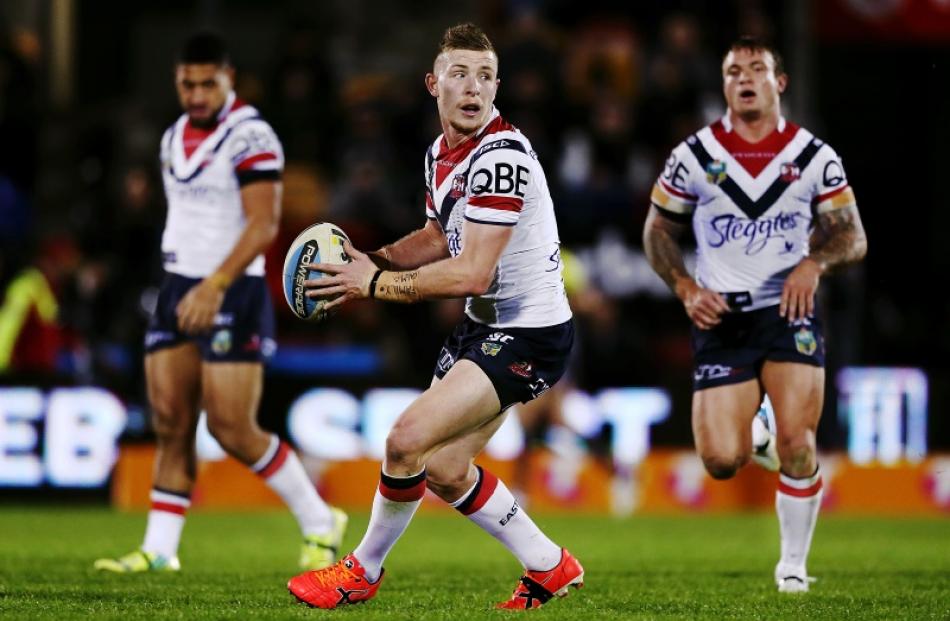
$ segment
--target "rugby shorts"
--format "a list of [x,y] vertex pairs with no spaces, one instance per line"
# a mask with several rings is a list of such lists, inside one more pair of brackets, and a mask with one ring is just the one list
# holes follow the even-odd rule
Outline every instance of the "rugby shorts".
[[691,342],[694,355],[693,391],[717,386],[740,383],[757,378],[765,361],[795,362],[823,368],[825,361],[825,347],[821,319],[817,316],[791,323],[779,315],[779,305],[746,312],[733,312],[724,314],[720,324],[709,330],[700,330],[694,324],[691,335]]
[[483,370],[494,386],[503,411],[515,404],[529,401],[541,395],[558,381],[566,371],[574,338],[573,319],[558,325],[538,328],[497,328],[478,323],[466,317],[445,341],[436,364],[434,373],[440,380],[459,359],[471,360]]
[[255,276],[243,276],[235,280],[228,289],[211,330],[203,334],[187,335],[179,330],[177,321],[176,308],[183,297],[202,279],[185,277],[174,273],[167,273],[161,286],[155,310],[150,320],[145,337],[145,351],[149,353],[190,341],[196,343],[200,351],[202,359],[208,362],[261,362],[272,355],[276,349],[274,312],[269,293],[263,277]]

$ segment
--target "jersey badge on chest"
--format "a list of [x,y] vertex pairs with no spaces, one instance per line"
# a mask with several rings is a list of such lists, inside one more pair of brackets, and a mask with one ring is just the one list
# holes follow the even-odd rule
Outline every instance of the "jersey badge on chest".
[[460,198],[464,195],[466,186],[466,178],[464,174],[458,174],[453,177],[452,187],[449,194],[451,198],[456,199]]
[[780,177],[783,182],[792,183],[800,178],[800,168],[795,162],[787,162],[780,165]]
[[712,160],[705,167],[707,182],[717,185],[721,184],[726,178],[726,163],[720,160]]

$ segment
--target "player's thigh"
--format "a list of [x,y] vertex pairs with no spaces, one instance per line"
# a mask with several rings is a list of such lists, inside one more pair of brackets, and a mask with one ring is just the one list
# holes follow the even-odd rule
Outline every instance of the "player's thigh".
[[825,381],[825,372],[823,367],[793,362],[765,361],[761,373],[761,379],[766,392],[769,396],[775,414],[780,450],[783,443],[809,434],[813,437],[818,425],[823,405]]
[[194,343],[187,342],[173,346],[159,349],[146,354],[144,362],[148,397],[154,413],[157,431],[162,432],[172,428],[186,429],[195,426],[201,398],[201,358],[199,350]]
[[230,427],[256,426],[256,417],[261,396],[263,383],[263,365],[258,362],[204,362],[201,369],[203,388],[203,402],[209,418],[209,425],[226,425]]
[[428,477],[435,483],[445,485],[451,485],[459,482],[467,477],[471,465],[477,455],[481,452],[503,423],[508,413],[503,412],[486,422],[481,426],[466,433],[448,443],[435,452],[426,462]]
[[482,369],[469,360],[459,360],[443,378],[428,389],[407,408],[396,422],[389,436],[387,447],[397,453],[410,453],[427,457],[443,446],[477,429],[498,415],[501,408],[494,386]]
[[694,392],[692,406],[692,423],[696,447],[701,456],[728,459],[743,455],[749,452],[751,445],[751,423],[760,405],[762,396],[758,380],[748,380],[740,383],[722,385]]

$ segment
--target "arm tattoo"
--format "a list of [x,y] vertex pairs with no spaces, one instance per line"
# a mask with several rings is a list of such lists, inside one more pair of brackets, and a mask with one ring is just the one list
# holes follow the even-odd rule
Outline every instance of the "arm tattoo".
[[818,224],[813,230],[810,236],[810,250],[809,257],[818,263],[825,271],[838,266],[859,261],[866,254],[867,242],[861,219],[856,207],[852,206],[836,209],[818,215]]
[[651,212],[645,227],[643,242],[646,255],[649,262],[654,270],[666,283],[675,294],[676,292],[676,283],[678,279],[688,274],[678,240],[686,226],[674,222],[658,214]]
[[421,300],[417,286],[419,270],[404,272],[384,272],[378,280],[375,298],[394,302],[411,303]]

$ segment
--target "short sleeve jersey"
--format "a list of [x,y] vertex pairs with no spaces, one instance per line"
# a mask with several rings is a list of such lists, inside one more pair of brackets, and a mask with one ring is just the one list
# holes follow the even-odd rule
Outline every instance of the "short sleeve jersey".
[[558,232],[553,205],[544,172],[527,138],[493,109],[490,119],[473,137],[450,150],[442,135],[428,149],[425,162],[426,217],[438,221],[446,237],[451,256],[458,256],[465,248],[464,221],[490,225],[514,227],[513,234],[500,259],[491,286],[485,294],[467,298],[466,313],[473,321],[496,327],[545,327],[563,323],[572,317],[563,284]]
[[651,202],[662,215],[680,221],[691,220],[697,244],[697,280],[701,286],[723,293],[734,294],[743,301],[741,311],[748,311],[778,304],[785,279],[790,272],[809,252],[809,237],[815,216],[828,211],[856,205],[855,196],[847,181],[841,161],[832,148],[805,129],[781,119],[777,129],[763,140],[753,144],[745,141],[732,130],[726,117],[690,136],[674,149],[652,191]]
[[[213,130],[201,132],[190,126],[187,115],[183,115],[165,133],[161,141],[160,158],[168,212],[162,240],[163,261],[166,271],[188,277],[201,278],[212,274],[230,253],[240,237],[246,223],[240,193],[243,185],[258,180],[280,180],[284,162],[281,144],[271,127],[262,119],[256,109],[237,100],[233,93],[227,98]],[[247,266],[246,275],[264,275],[264,257],[260,254]]]

